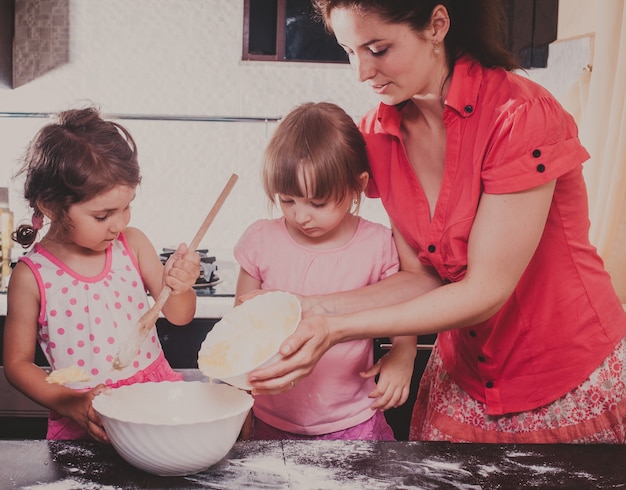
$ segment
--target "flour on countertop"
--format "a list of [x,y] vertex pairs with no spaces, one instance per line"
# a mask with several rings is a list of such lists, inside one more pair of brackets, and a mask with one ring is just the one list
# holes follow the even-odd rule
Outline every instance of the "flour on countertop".
[[[57,455],[68,455],[84,457],[95,457],[95,452],[89,448],[85,448],[72,445],[67,447],[63,449],[56,450],[55,453]],[[53,444],[52,442],[49,444]]]
[[529,452],[515,451],[507,451],[506,453],[506,457],[510,458],[521,457],[533,457],[534,455],[535,454]]
[[[589,482],[594,483],[594,476],[561,460],[545,461],[535,451],[511,450],[497,455],[488,462],[472,455],[458,454],[452,445],[448,451],[443,445],[440,452],[420,455],[420,448],[417,444],[411,455],[375,441],[354,441],[348,446],[342,441],[316,441],[316,445],[303,445],[295,441],[267,441],[260,445],[240,446],[235,455],[220,462],[208,471],[184,477],[190,488],[234,489],[325,490],[365,489],[370,490],[401,489],[434,490],[444,488],[460,490],[479,490],[486,484],[488,488],[505,488],[510,474],[519,488],[543,488],[550,482],[558,482],[568,488],[586,488]],[[98,474],[107,475],[116,469],[108,463],[104,464],[89,449],[70,447],[52,453],[56,462],[63,466],[62,481],[52,484],[35,485],[25,490],[123,490],[113,486],[99,486],[90,479]],[[378,458],[384,458],[384,465],[378,465]],[[114,478],[108,483],[118,483]]]
[[479,473],[482,477],[486,477],[490,475],[499,473],[503,473],[502,469],[501,469],[494,465],[479,465],[478,469]]
[[49,483],[44,483],[23,487],[22,490],[122,490],[121,487],[108,486],[103,486],[82,480],[72,479],[65,479],[60,481]]
[[[207,484],[212,488],[254,488],[342,490],[355,488],[373,490],[421,488],[455,488],[461,490],[480,490],[471,472],[466,469],[461,461],[440,460],[431,458],[420,461],[406,461],[401,458],[389,460],[385,466],[385,474],[375,471],[376,465],[371,465],[372,471],[368,471],[368,460],[379,456],[377,442],[367,441],[353,441],[348,454],[342,441],[316,441],[316,445],[311,447],[298,445],[292,446],[288,441],[282,441],[282,450],[274,450],[273,454],[262,457],[229,458],[222,467],[215,469],[226,482],[209,481],[210,476],[199,474],[187,476],[187,480],[203,486]],[[485,473],[496,472],[496,468],[484,469]],[[324,465],[320,467],[320,454],[323,454]],[[355,459],[359,461],[359,465],[354,466]]]

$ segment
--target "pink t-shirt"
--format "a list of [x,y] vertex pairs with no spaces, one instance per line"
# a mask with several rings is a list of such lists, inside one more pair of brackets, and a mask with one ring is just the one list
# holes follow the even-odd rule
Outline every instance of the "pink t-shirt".
[[529,410],[553,401],[582,383],[626,334],[626,316],[601,260],[588,237],[589,226],[587,197],[581,164],[590,157],[579,141],[574,120],[544,88],[517,74],[500,69],[487,69],[467,57],[456,62],[443,116],[446,129],[446,160],[442,184],[432,219],[424,193],[407,157],[401,135],[402,112],[397,107],[380,105],[365,116],[360,126],[367,143],[373,178],[367,191],[368,196],[381,198],[386,211],[424,264],[434,267],[444,281],[462,281],[467,269],[467,245],[482,193],[499,194],[518,192],[557,180],[544,232],[536,251],[509,300],[493,317],[478,325],[439,333],[438,343],[445,368],[455,382],[474,398],[486,404],[488,413],[494,415]]
[[142,345],[139,354],[129,366],[121,370],[112,370],[112,363],[122,341],[149,307],[147,295],[134,256],[122,234],[106,251],[105,265],[99,276],[85,277],[70,269],[38,244],[25,256],[20,258],[33,272],[38,283],[41,299],[38,338],[40,346],[50,365],[54,370],[75,365],[84,369],[91,377],[90,381],[73,388],[90,389],[101,383],[111,385],[118,381],[128,378],[145,369],[158,359],[162,352],[155,327]]
[[[353,239],[343,247],[327,250],[314,250],[297,243],[288,233],[284,218],[272,220],[260,220],[252,224],[244,233],[234,249],[235,257],[243,269],[262,283],[262,289],[277,289],[304,295],[331,293],[353,289],[377,282],[399,270],[397,251],[389,228],[361,219]],[[254,412],[259,419],[282,430],[301,434],[318,435],[342,430],[364,422],[373,416],[374,412],[369,408],[372,402],[367,395],[376,387],[373,379],[363,380],[358,373],[372,366],[373,360],[373,345],[370,339],[341,343],[331,348],[320,360],[311,374],[300,381],[293,390],[279,395],[255,397]]]

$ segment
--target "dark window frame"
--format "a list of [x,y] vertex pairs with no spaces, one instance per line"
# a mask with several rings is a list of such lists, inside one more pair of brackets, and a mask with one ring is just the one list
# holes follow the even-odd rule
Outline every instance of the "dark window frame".
[[344,59],[300,59],[287,57],[287,48],[288,36],[286,27],[287,15],[287,0],[263,0],[269,2],[274,2],[273,4],[276,8],[276,16],[274,52],[273,54],[262,53],[251,51],[251,2],[256,0],[244,0],[243,25],[242,61],[264,61],[306,63],[321,63],[348,64],[347,54]]
[[285,49],[285,18],[286,4],[285,0],[278,0],[277,5],[276,34],[275,46],[276,54],[272,55],[255,53],[250,53],[250,4],[251,0],[244,0],[243,48],[242,55],[242,60],[247,61],[280,61],[284,59]]
[[546,68],[548,64],[549,44],[557,40],[558,22],[558,0],[505,0],[505,6],[509,30],[508,48],[515,54],[519,63],[524,69],[539,68]]

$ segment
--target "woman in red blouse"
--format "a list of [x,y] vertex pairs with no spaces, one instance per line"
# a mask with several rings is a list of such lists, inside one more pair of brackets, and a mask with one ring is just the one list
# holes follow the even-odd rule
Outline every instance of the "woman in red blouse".
[[438,339],[421,382],[411,425],[411,439],[489,442],[626,442],[626,314],[595,249],[589,242],[588,206],[581,165],[590,157],[579,141],[574,120],[547,90],[517,73],[514,56],[504,47],[506,21],[500,0],[361,0],[314,0],[319,13],[347,53],[360,81],[368,84],[382,101],[360,121],[369,152],[372,178],[366,194],[381,199],[390,218],[401,261],[401,271],[380,283],[350,292],[302,298],[306,314],[296,333],[282,345],[284,360],[250,375],[256,393],[283,392],[308,373],[327,349],[338,342],[360,338],[437,333]]

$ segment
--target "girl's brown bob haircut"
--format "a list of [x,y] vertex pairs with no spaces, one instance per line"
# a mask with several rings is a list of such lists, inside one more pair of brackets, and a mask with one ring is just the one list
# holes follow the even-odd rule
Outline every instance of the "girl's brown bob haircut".
[[271,202],[275,203],[276,195],[280,194],[317,200],[333,199],[342,203],[348,194],[356,194],[358,203],[362,192],[360,176],[365,172],[369,172],[368,160],[364,138],[352,118],[339,106],[326,102],[313,103],[309,102],[298,106],[283,118],[272,137],[265,152],[263,171],[263,187]]

